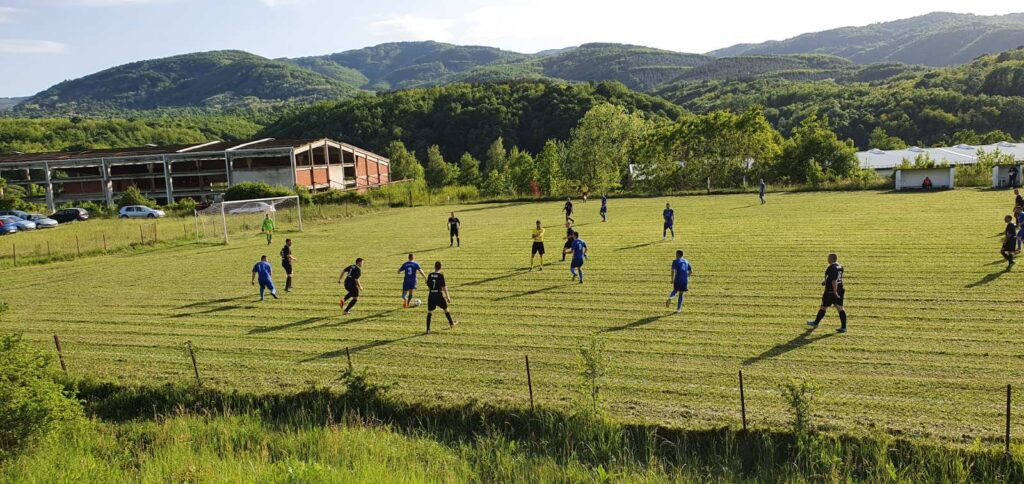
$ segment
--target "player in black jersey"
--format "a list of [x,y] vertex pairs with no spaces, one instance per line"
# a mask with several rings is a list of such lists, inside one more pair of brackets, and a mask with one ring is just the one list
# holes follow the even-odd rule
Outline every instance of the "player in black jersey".
[[441,308],[444,312],[451,328],[459,323],[454,321],[448,309],[451,300],[444,276],[441,271],[442,267],[442,263],[438,261],[434,264],[435,271],[427,276],[426,283],[429,289],[428,304],[428,310],[426,322],[426,333],[430,334],[432,314],[436,308]]
[[[360,280],[363,262],[363,258],[357,258],[353,264],[345,268],[341,273],[338,280],[339,284],[343,283],[347,293],[339,300],[339,306],[344,310],[343,315],[348,315],[353,306],[357,303],[362,287]],[[347,307],[345,301],[349,301]]]
[[563,211],[565,215],[566,224],[574,224],[575,220],[571,216],[573,212],[573,206],[571,198],[567,198],[567,200],[564,206]]
[[456,217],[454,212],[451,212],[451,214],[447,221],[448,226],[450,234],[450,247],[457,244],[459,248],[461,245],[460,236],[459,238],[461,224],[460,220]]
[[575,232],[570,223],[566,222],[565,226],[567,231],[565,241],[563,248],[561,261],[565,261],[567,253],[572,251],[572,244],[574,240],[574,236]]
[[292,280],[293,270],[292,263],[296,260],[293,255],[291,247],[292,241],[290,238],[285,240],[285,244],[281,250],[280,255],[282,260],[281,264],[286,274],[286,281],[285,292],[292,292]]
[[1013,216],[1007,215],[1003,218],[1007,225],[1006,225],[1004,233],[1004,239],[1001,254],[1008,262],[1007,271],[1015,264],[1014,256],[1016,249],[1017,229],[1013,221]]
[[825,288],[820,308],[815,319],[806,323],[812,328],[817,328],[819,324],[826,314],[827,307],[835,306],[840,318],[841,326],[836,332],[843,333],[847,332],[847,316],[844,306],[844,299],[845,293],[843,279],[844,270],[835,253],[828,254],[828,261],[829,265],[825,272],[825,278],[822,284]]

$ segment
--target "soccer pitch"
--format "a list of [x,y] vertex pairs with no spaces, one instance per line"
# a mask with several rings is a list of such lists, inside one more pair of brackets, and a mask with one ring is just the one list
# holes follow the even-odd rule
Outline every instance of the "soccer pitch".
[[[70,374],[120,382],[153,383],[192,379],[184,341],[193,340],[205,384],[257,392],[331,384],[346,365],[346,347],[356,367],[409,400],[446,404],[474,400],[502,405],[528,406],[523,356],[529,354],[537,402],[562,406],[572,399],[578,382],[574,350],[598,333],[610,359],[600,396],[614,418],[690,427],[739,425],[738,369],[745,375],[748,417],[752,425],[783,425],[788,416],[778,386],[792,376],[819,384],[814,416],[824,427],[850,431],[875,430],[958,442],[1001,438],[1006,384],[1024,384],[1021,307],[1024,296],[1024,267],[1008,273],[998,253],[1003,222],[1013,200],[1006,192],[967,190],[905,194],[869,192],[769,194],[767,206],[758,206],[756,194],[609,200],[609,223],[600,223],[598,200],[576,204],[577,229],[590,248],[584,286],[571,281],[567,262],[558,262],[564,235],[560,202],[395,209],[326,225],[308,225],[305,232],[293,233],[296,292],[260,303],[249,278],[252,265],[265,253],[272,262],[279,291],[285,284],[277,254],[286,235],[277,235],[271,247],[256,233],[225,246],[184,246],[135,255],[104,256],[3,270],[2,300],[11,306],[0,327],[52,349],[52,334],[61,335]],[[435,260],[443,260],[458,326],[450,331],[441,313],[434,316],[434,334],[424,336],[425,307],[400,310],[401,276],[396,272],[410,251],[429,273]],[[844,267],[850,334],[835,334],[839,319],[832,309],[819,329],[809,332],[803,322],[815,315],[822,291],[820,284],[829,251],[836,251]],[[676,248],[683,248],[695,269],[682,315],[663,307],[671,287],[669,266]],[[338,273],[357,257],[364,257],[363,296],[350,317],[340,315]],[[529,273],[530,229],[538,218],[547,226],[545,271]],[[661,211],[667,201],[676,209],[676,240],[661,242]],[[446,219],[452,209],[462,221],[462,248],[449,250]],[[1014,434],[1024,433],[1024,419],[1015,420]],[[423,280],[416,297],[427,301]]]

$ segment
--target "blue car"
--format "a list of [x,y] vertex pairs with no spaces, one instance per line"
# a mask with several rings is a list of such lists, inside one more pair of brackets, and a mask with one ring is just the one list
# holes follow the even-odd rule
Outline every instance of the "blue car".
[[15,233],[18,231],[16,224],[6,222],[0,219],[0,235],[7,235]]
[[18,210],[4,210],[0,212],[0,216],[13,216],[23,220],[27,220],[30,218],[30,214],[24,211]]
[[2,220],[6,224],[12,224],[16,226],[18,230],[35,230],[37,227],[35,223],[29,220],[18,218],[20,217],[9,215],[5,216],[0,216],[0,220]]

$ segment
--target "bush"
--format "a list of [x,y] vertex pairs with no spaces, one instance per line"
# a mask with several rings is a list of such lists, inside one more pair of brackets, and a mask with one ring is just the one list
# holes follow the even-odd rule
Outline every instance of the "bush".
[[312,202],[317,205],[332,205],[330,204],[340,205],[345,203],[359,205],[370,205],[371,202],[366,193],[362,193],[355,191],[328,190],[324,192],[319,192],[312,195]]
[[0,462],[23,452],[48,435],[60,425],[78,420],[82,415],[82,409],[78,402],[65,392],[64,387],[56,382],[52,373],[48,369],[50,360],[47,356],[23,343],[19,335],[2,335],[0,339]]
[[179,215],[189,216],[193,215],[197,206],[197,202],[192,198],[185,198],[173,204],[167,205],[165,208],[169,211]]
[[296,194],[293,190],[286,187],[278,186],[272,186],[263,182],[243,182],[232,186],[224,193],[224,201],[230,201],[245,200],[276,197],[295,196]]
[[155,207],[157,205],[155,200],[145,197],[136,186],[132,185],[125,190],[115,201],[116,207],[121,208],[133,205],[142,205],[150,207]]

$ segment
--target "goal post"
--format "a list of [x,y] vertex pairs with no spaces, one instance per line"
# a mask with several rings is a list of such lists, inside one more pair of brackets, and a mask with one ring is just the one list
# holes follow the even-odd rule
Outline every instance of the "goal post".
[[[267,215],[273,222],[275,232],[303,231],[301,205],[299,196],[276,197],[218,202],[196,212],[198,228],[201,224],[205,236],[222,236],[225,244],[229,243],[232,236],[236,237],[257,236],[263,233],[262,226]],[[217,230],[216,234],[210,232],[215,226]]]

